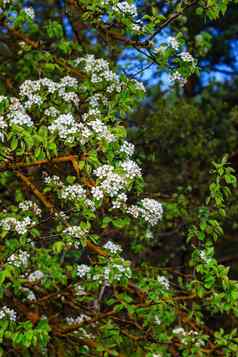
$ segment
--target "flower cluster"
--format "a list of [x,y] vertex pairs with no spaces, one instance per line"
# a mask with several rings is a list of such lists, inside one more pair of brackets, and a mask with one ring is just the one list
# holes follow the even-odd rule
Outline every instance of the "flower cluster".
[[0,320],[4,319],[8,319],[12,321],[16,321],[17,316],[15,311],[6,306],[3,306],[0,311]]
[[118,195],[120,191],[124,189],[126,182],[124,177],[123,177],[119,174],[112,172],[110,172],[102,181],[99,186],[101,190],[108,194],[110,197],[114,197]]
[[121,147],[120,148],[120,152],[124,153],[129,157],[131,157],[134,153],[135,148],[134,144],[130,143],[126,141],[125,141]]
[[179,71],[175,70],[177,71],[174,71],[170,76],[170,80],[171,82],[175,82],[177,81],[182,85],[186,84],[187,80],[181,75]]
[[22,201],[19,205],[19,208],[24,211],[32,211],[35,215],[40,216],[41,216],[41,210],[38,205],[34,202],[29,200],[24,200],[26,201]]
[[51,176],[45,176],[44,179],[45,184],[46,184],[53,187],[57,187],[59,188],[64,186],[62,185],[64,185],[59,176],[55,175]]
[[177,39],[176,38],[176,37],[169,36],[167,40],[168,45],[172,47],[174,50],[178,50],[179,48],[179,43]]
[[204,342],[201,338],[200,340],[199,334],[198,332],[193,330],[187,331],[185,331],[183,327],[177,327],[173,329],[172,333],[177,336],[184,345],[189,344],[193,344],[197,347],[201,347],[204,346]]
[[163,212],[163,209],[161,203],[153,199],[146,198],[141,200],[140,205],[133,205],[129,207],[128,206],[127,212],[135,218],[137,218],[141,215],[142,218],[151,225],[153,226],[157,224],[159,220],[161,220]]
[[99,119],[95,119],[97,120],[91,121],[88,124],[96,134],[97,134],[100,139],[104,139],[108,142],[112,142],[115,141],[115,136],[111,133],[110,132],[107,126],[104,124]]
[[16,253],[12,254],[7,260],[7,263],[14,265],[15,267],[19,267],[24,266],[24,267],[28,265],[28,263],[30,256],[28,252],[20,250]]
[[128,15],[134,17],[138,16],[137,9],[137,8],[134,4],[130,4],[126,1],[121,1],[123,2],[118,2],[117,4],[112,7],[112,10],[120,15],[120,13]]
[[120,193],[112,202],[112,207],[113,209],[126,208],[127,195],[124,193]]
[[122,190],[125,186],[126,181],[124,177],[114,172],[114,167],[109,165],[103,165],[94,170],[94,175],[98,177],[100,181],[100,185],[96,187],[101,191],[107,193],[110,197],[114,197],[117,196],[121,189]]
[[44,273],[42,272],[43,271],[37,270],[33,272],[28,276],[28,280],[31,282],[35,282],[39,281],[44,278]]
[[126,179],[127,178],[132,179],[132,180],[136,177],[140,177],[142,176],[141,172],[141,168],[139,167],[135,161],[129,159],[121,163],[121,166],[125,172]]
[[[8,129],[9,125],[11,127],[15,125],[16,126],[31,127],[33,126],[33,122],[30,116],[26,113],[25,109],[18,99],[16,98],[11,98],[7,110],[7,114],[5,119],[2,115],[0,118],[0,130],[4,130]],[[0,135],[3,141],[4,137],[4,133],[0,131]]]
[[104,243],[104,248],[110,251],[111,254],[117,254],[121,252],[122,250],[122,249],[119,245],[112,242],[113,241],[108,241],[105,245]]
[[62,233],[65,235],[69,236],[73,238],[80,238],[85,237],[88,232],[88,230],[87,229],[83,229],[79,226],[69,226],[71,227],[67,227]]
[[3,230],[8,231],[14,230],[15,231],[20,235],[26,234],[27,233],[29,228],[33,226],[34,226],[35,222],[29,217],[28,216],[23,219],[24,220],[18,221],[16,218],[12,217],[7,217],[1,220],[0,223],[0,228],[1,226]]
[[114,198],[120,195],[114,203],[114,208],[121,206],[121,204],[126,202],[127,198],[126,194],[122,194],[126,187],[129,181],[134,179],[137,177],[141,177],[141,170],[138,165],[133,161],[129,159],[122,162],[118,168],[120,168],[125,172],[120,174],[115,171],[113,166],[108,165],[104,165],[100,166],[94,171],[94,175],[98,177],[100,184],[95,187],[92,192],[95,197],[102,198],[102,192],[107,193],[110,197]]
[[71,185],[64,187],[61,191],[61,198],[64,200],[73,201],[81,199],[87,197],[85,196],[86,192],[85,189],[79,184],[73,184],[75,185]]
[[27,98],[23,106],[26,108],[30,108],[34,105],[41,105],[46,99],[41,94],[41,92],[46,90],[50,94],[57,94],[61,100],[62,98],[66,102],[74,104],[77,108],[79,102],[79,98],[75,91],[78,85],[78,81],[75,78],[68,76],[62,78],[59,82],[55,82],[50,79],[46,78],[41,79],[37,80],[26,80],[20,87],[20,97],[23,99]]
[[129,265],[129,262],[120,257],[115,257],[116,254],[120,253],[120,247],[111,242],[103,247],[111,251],[112,256],[107,261],[107,265],[102,267],[90,267],[84,264],[77,266],[77,275],[81,278],[86,278],[90,280],[96,281],[101,284],[104,283],[108,284],[115,282],[119,282],[123,279],[130,279],[132,275],[131,269]]
[[[89,273],[88,274],[88,278],[92,279],[93,281],[97,281],[98,283],[103,284],[109,285],[112,283],[116,282],[120,282],[123,280],[127,280],[131,278],[132,274],[129,261],[127,261],[122,258],[117,256],[113,254],[107,261],[105,266],[99,267],[91,268]],[[118,253],[120,253],[119,252],[118,248],[114,248],[114,250],[116,249]]]
[[141,214],[145,221],[151,224],[152,225],[156,225],[161,218],[162,218],[163,210],[161,203],[153,199],[145,198],[146,199],[142,199],[141,202],[142,207],[140,210]]
[[169,280],[164,276],[158,276],[157,279],[160,285],[163,286],[164,289],[169,290],[170,286]]
[[181,52],[179,55],[184,62],[189,62],[195,65],[196,61],[195,63],[195,60],[192,55],[188,52]]
[[35,17],[35,13],[33,8],[31,7],[26,7],[24,8],[23,9],[24,13],[31,19],[34,20]]
[[99,200],[103,199],[104,195],[103,191],[98,187],[92,187],[91,192],[94,199]]
[[23,287],[22,290],[26,295],[26,296],[25,298],[29,301],[34,301],[36,300],[36,296],[33,291],[28,288]]
[[75,134],[79,133],[80,131],[80,126],[75,120],[72,114],[68,113],[69,114],[62,114],[58,116],[48,128],[50,132],[57,132],[61,140],[64,141],[71,143],[74,141]]
[[83,278],[87,276],[91,269],[88,265],[82,264],[78,266],[77,267],[77,276],[80,276],[78,277]]
[[1,129],[0,134],[0,139],[3,143],[4,139],[4,129],[8,129],[6,128],[8,127],[6,122],[5,122],[3,117],[1,115],[0,118],[0,131]]
[[110,69],[108,62],[103,59],[96,59],[94,55],[87,55],[87,56],[80,58],[79,58],[74,61],[75,65],[84,64],[84,71],[91,76],[90,79],[93,84],[97,84],[99,83],[106,82],[107,83],[106,90],[107,93],[111,93],[115,91],[117,92],[121,92],[122,88],[122,83],[117,75],[112,71]]
[[67,324],[71,324],[69,325],[76,324],[80,324],[88,320],[90,318],[87,315],[83,314],[80,315],[75,318],[73,317],[66,317],[66,320]]
[[[197,62],[190,53],[186,51],[182,51],[183,47],[182,43],[175,37],[169,36],[166,42],[163,42],[159,47],[155,49],[155,51],[161,60],[167,60],[172,57],[174,60],[172,67],[168,60],[168,66],[170,70],[169,80],[173,83],[178,81],[182,87],[185,84],[189,75],[193,73],[196,69]],[[186,65],[186,70],[184,69]]]
[[44,115],[46,115],[46,116],[54,118],[60,115],[60,111],[53,106],[51,106],[44,111]]
[[132,275],[132,273],[130,267],[125,264],[125,260],[124,262],[122,258],[120,262],[120,263],[113,262],[104,268],[103,274],[103,278],[106,283],[108,283],[118,281],[120,282],[123,279],[130,279]]

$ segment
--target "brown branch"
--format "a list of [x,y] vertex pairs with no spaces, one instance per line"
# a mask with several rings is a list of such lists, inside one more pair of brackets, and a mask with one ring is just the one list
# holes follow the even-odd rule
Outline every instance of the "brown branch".
[[[28,36],[26,34],[14,29],[14,28],[9,27],[7,23],[3,21],[2,22],[2,26],[4,26],[9,32],[11,34],[15,37],[25,42],[30,45],[33,49],[39,49],[43,50],[43,48],[39,42],[34,41]],[[62,66],[69,72],[77,76],[81,79],[84,79],[85,77],[82,72],[78,70],[63,60],[53,55],[54,62]]]
[[183,12],[188,9],[197,4],[198,2],[198,0],[195,0],[185,6],[184,7],[180,12],[176,12],[172,14],[160,25],[159,26],[157,30],[150,36],[149,41],[152,41],[156,36],[156,35],[160,33],[162,29],[163,29],[175,20],[180,16],[183,15]]
[[4,24],[4,25],[11,34],[23,41],[29,45],[33,48],[35,49],[39,48],[40,45],[39,42],[34,41],[27,36],[23,33],[15,29],[8,26],[9,25]]
[[20,172],[19,171],[15,171],[16,176],[30,189],[33,193],[43,204],[50,212],[51,214],[56,213],[56,211],[53,204],[49,201],[46,198],[43,194],[43,193],[39,191],[37,187],[31,182],[29,178],[24,175]]
[[10,163],[12,162],[7,163],[4,165],[0,166],[0,171],[9,170],[14,170],[22,168],[37,166],[38,166],[55,163],[65,162],[70,161],[72,162],[76,160],[77,159],[77,155],[65,155],[67,156],[63,156],[55,158],[48,160],[40,160],[32,162],[26,163],[28,162],[24,162]]

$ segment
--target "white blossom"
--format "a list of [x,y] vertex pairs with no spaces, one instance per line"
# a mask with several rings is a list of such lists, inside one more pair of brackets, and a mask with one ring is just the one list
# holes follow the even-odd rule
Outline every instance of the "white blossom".
[[104,195],[103,191],[98,187],[92,187],[91,191],[93,198],[97,199],[95,200],[99,200],[103,199]]
[[126,1],[122,1],[113,6],[112,9],[115,13],[122,13],[130,16],[135,17],[138,15],[136,5],[132,4],[130,4]]
[[7,129],[8,126],[6,122],[5,121],[3,116],[0,116],[0,131],[1,129],[0,134],[0,139],[3,143],[4,139],[4,132],[2,132],[2,130]]
[[26,112],[24,108],[20,102],[17,98],[12,98],[11,101],[11,103],[8,108],[8,112],[7,117],[9,121],[10,126],[14,125],[31,127],[33,126],[33,122],[29,115]]
[[122,250],[122,249],[119,245],[112,242],[113,241],[108,241],[105,245],[104,243],[104,248],[108,250],[113,254],[117,254],[121,252]]
[[45,184],[50,185],[51,185],[61,188],[59,187],[63,187],[64,185],[59,176],[55,175],[51,176],[45,176],[44,179]]
[[0,116],[0,129],[6,129],[7,127],[7,123],[5,121],[3,116]]
[[119,281],[123,278],[127,278],[127,279],[131,278],[132,273],[130,267],[129,267],[125,265],[123,260],[122,259],[121,264],[117,263],[112,263],[108,266],[104,268],[103,277],[106,282],[115,281]]
[[87,206],[87,209],[88,207],[91,211],[95,211],[96,209],[95,203],[91,200],[87,198],[86,198],[84,202],[85,206]]
[[126,153],[127,156],[130,157],[134,154],[135,147],[134,144],[130,143],[126,141],[125,141],[121,147],[120,148],[120,152],[125,153]]
[[82,63],[84,64],[84,69],[87,73],[91,75],[91,82],[95,84],[100,83],[105,81],[108,82],[108,87],[107,85],[106,92],[108,93],[112,93],[113,91],[120,92],[122,88],[122,84],[118,76],[113,72],[110,69],[108,62],[103,59],[96,59],[94,55],[87,55],[87,56],[80,58],[79,58],[74,61],[75,65],[78,65]]
[[62,199],[66,200],[70,200],[71,201],[80,199],[86,197],[86,192],[84,188],[79,184],[73,184],[75,185],[70,185],[63,188],[61,192],[61,195]]
[[140,212],[144,220],[149,223],[153,226],[157,224],[159,220],[161,220],[163,212],[163,208],[160,202],[157,201],[153,199],[145,198],[146,199],[142,199],[141,202],[142,207],[140,208]]
[[121,163],[121,167],[125,170],[127,179],[128,178],[133,179],[136,177],[140,177],[142,176],[141,172],[141,168],[139,167],[135,161],[129,159]]
[[114,168],[112,167],[114,166],[106,165],[107,164],[103,165],[94,170],[94,175],[100,178],[102,178],[106,177],[113,172]]
[[68,219],[68,216],[64,213],[66,212],[61,211],[59,212],[55,212],[54,215],[57,219],[66,220]]
[[155,321],[156,325],[161,325],[161,321],[159,317],[157,316],[155,316]]
[[118,194],[116,198],[112,201],[112,208],[115,209],[120,209],[118,208],[126,207],[127,195],[125,193],[121,193],[119,194]]
[[111,197],[115,197],[119,194],[120,190],[124,189],[126,181],[124,177],[112,171],[115,169],[112,166],[108,165],[103,165],[99,167],[93,172],[95,176],[97,176],[100,180],[101,182],[99,186],[98,184],[98,188],[106,193]]
[[184,62],[189,62],[195,64],[195,61],[192,55],[188,52],[181,52],[179,55]]
[[68,113],[69,114],[60,114],[58,118],[54,120],[52,124],[48,126],[49,131],[55,133],[53,132],[57,132],[61,140],[71,143],[74,141],[74,138],[77,133],[80,133],[80,128],[76,122],[72,114]]
[[134,85],[136,89],[142,91],[142,92],[146,92],[146,91],[145,87],[143,83],[135,79],[132,79],[131,81]]
[[36,296],[33,291],[28,288],[23,287],[22,290],[22,291],[26,293],[26,299],[30,301],[34,301],[36,300]]
[[84,229],[83,229],[79,226],[71,226],[64,229],[63,234],[67,235],[73,238],[80,238],[85,237],[85,236],[88,232],[88,230]]
[[12,309],[11,309],[5,305],[5,306],[2,307],[0,311],[0,320],[4,319],[8,319],[12,321],[16,321],[16,316],[17,318],[16,312]]
[[52,106],[48,108],[47,108],[44,113],[46,116],[52,117],[56,118],[55,117],[59,116],[60,113],[59,110]]
[[157,279],[161,286],[162,285],[167,291],[170,287],[170,284],[168,279],[164,276],[158,276]]
[[172,82],[176,82],[176,81],[180,82],[181,86],[182,85],[186,84],[186,79],[178,72],[180,71],[174,71],[170,76],[170,81]]
[[34,20],[35,16],[35,13],[33,8],[31,7],[27,7],[23,8],[23,10],[27,16],[33,20]]
[[163,208],[161,204],[157,201],[153,199],[145,198],[140,201],[139,205],[133,205],[127,208],[127,212],[135,218],[137,218],[140,216],[147,222],[151,225],[153,226],[157,224],[159,220],[161,220],[163,212]]
[[121,175],[111,172],[113,173],[109,173],[106,178],[102,181],[100,187],[101,185],[102,190],[107,193],[110,197],[114,197],[118,195],[121,190],[124,189],[125,185],[125,177],[124,179]]
[[19,250],[18,252],[13,254],[7,259],[7,263],[11,264],[17,267],[21,267],[22,266],[26,267],[28,265],[29,257],[30,257],[29,253],[25,251]]
[[34,211],[32,212],[39,216],[41,215],[41,210],[38,205],[34,202],[29,200],[26,200],[24,201],[19,204],[19,208],[24,211]]
[[134,217],[134,218],[138,218],[140,214],[140,210],[138,206],[134,205],[132,205],[127,208],[127,213]]
[[14,230],[19,234],[21,235],[27,233],[29,227],[30,227],[34,226],[35,222],[31,220],[31,218],[27,216],[22,221],[18,221],[16,218],[12,217],[7,217],[1,220],[0,223],[0,227],[7,231]]
[[37,270],[33,272],[28,276],[28,280],[31,282],[36,282],[42,279],[43,279],[44,275],[45,274],[41,271]]
[[101,121],[98,119],[94,120],[96,121],[92,121],[87,124],[92,128],[92,129],[98,136],[100,139],[104,139],[109,142],[113,142],[115,140],[115,136],[111,133],[110,132],[106,125]]
[[73,317],[66,317],[66,322],[71,325],[72,324],[79,324],[83,323],[83,322],[88,320],[90,318],[87,315],[83,314],[80,315],[75,318]]
[[170,46],[174,49],[177,50],[179,49],[179,43],[177,39],[175,37],[169,36],[167,40],[167,42],[169,45]]
[[186,333],[184,329],[185,328],[179,327],[175,327],[172,331],[173,334],[178,335],[186,335]]
[[90,272],[91,268],[88,266],[84,264],[80,264],[82,265],[77,266],[77,275],[81,278],[85,277]]
[[77,87],[78,83],[76,79],[72,77],[67,76],[62,78],[59,82],[55,82],[48,78],[44,78],[37,80],[26,80],[20,87],[20,96],[27,99],[24,105],[26,108],[30,108],[33,105],[38,105],[42,104],[43,100],[47,100],[45,99],[39,93],[41,89],[47,90],[49,94],[57,93],[59,97],[63,99],[66,102],[71,102],[77,106],[79,102],[78,96],[75,92],[75,87]]

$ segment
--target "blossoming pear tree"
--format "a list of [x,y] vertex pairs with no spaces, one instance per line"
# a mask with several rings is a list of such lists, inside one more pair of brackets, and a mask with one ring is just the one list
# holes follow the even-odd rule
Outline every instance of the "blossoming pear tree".
[[[145,244],[163,217],[163,204],[143,195],[142,170],[135,159],[134,145],[128,141],[124,124],[127,115],[146,94],[143,84],[113,70],[109,62],[93,54],[93,48],[87,53],[64,34],[60,23],[51,18],[44,24],[40,23],[34,10],[21,1],[1,1],[0,21],[8,42],[9,38],[17,44],[12,46],[15,56],[1,66],[4,79],[0,99],[0,180],[1,188],[0,241],[0,330],[1,356],[176,356],[178,351],[184,356],[203,356],[217,350],[224,351],[228,337],[221,333],[213,334],[204,326],[202,314],[195,300],[207,296],[204,303],[209,310],[209,293],[203,290],[202,280],[180,281],[178,289],[155,267],[134,262],[136,243]],[[113,41],[139,49],[144,48],[146,59],[169,69],[172,81],[185,82],[187,77],[196,70],[196,61],[185,49],[181,36],[167,38],[158,48],[155,35],[172,20],[139,15],[135,2],[113,0],[93,1],[65,1],[70,11],[79,11],[88,31],[95,28]],[[208,246],[199,254],[196,250],[190,265],[197,263],[197,271],[206,280],[208,272],[203,265],[210,264],[210,269],[218,269],[217,280],[227,273],[219,267],[213,257],[212,246]],[[181,14],[188,8],[205,1],[186,1],[180,8]],[[213,310],[218,312],[220,300],[226,298],[217,292],[217,301],[210,302]],[[219,8],[214,1],[210,8],[219,13],[228,3],[223,1]],[[236,295],[238,286],[230,282],[230,288]],[[226,355],[233,355],[232,342]],[[229,308],[237,315],[238,308],[233,305]],[[225,171],[231,182],[233,178],[231,171]],[[190,235],[197,234],[196,227],[192,227]],[[210,194],[213,199],[217,191]],[[111,25],[119,30],[114,32]]]

